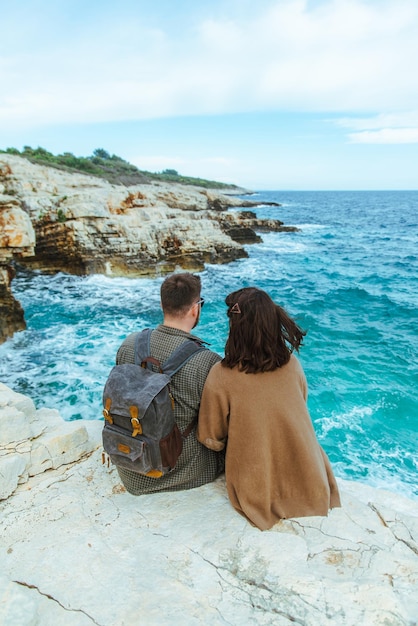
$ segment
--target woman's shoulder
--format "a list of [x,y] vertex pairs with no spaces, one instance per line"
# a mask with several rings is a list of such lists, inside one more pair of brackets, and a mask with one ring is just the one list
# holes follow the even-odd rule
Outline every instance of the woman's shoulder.
[[216,377],[220,376],[222,371],[226,369],[222,366],[222,361],[220,360],[213,365],[212,366],[209,373],[212,377]]
[[235,374],[236,367],[232,369],[223,365],[222,360],[220,360],[212,366],[209,372],[208,377],[212,384],[221,386],[221,385],[229,384],[225,381],[231,381]]
[[290,358],[288,364],[291,368],[299,371],[303,371],[303,368],[299,359],[294,353],[291,353]]
[[293,353],[292,353],[290,357],[288,364],[284,367],[288,367],[290,372],[294,373],[303,378],[305,377],[305,375],[303,367],[298,357]]
[[289,365],[291,368],[292,376],[296,377],[303,390],[304,395],[306,400],[307,394],[307,382],[305,373],[301,363],[297,357],[292,353],[290,358]]

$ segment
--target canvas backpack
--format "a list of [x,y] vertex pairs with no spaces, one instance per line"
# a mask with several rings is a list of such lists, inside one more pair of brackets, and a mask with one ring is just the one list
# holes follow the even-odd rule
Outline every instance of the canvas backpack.
[[[174,419],[174,400],[170,388],[171,377],[177,372],[198,352],[207,349],[196,340],[188,339],[180,345],[162,365],[150,355],[151,328],[137,334],[135,342],[135,364],[121,364],[113,367],[105,384],[103,395],[103,413],[105,420],[102,436],[104,450],[115,465],[154,478],[159,478],[173,470],[182,451],[183,441],[193,429],[197,419],[192,421],[182,434]],[[159,372],[153,371],[152,365],[159,367]]]

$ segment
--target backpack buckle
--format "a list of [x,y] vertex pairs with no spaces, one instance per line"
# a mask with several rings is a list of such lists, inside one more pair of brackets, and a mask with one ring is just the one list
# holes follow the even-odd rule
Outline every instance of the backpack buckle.
[[111,402],[111,398],[107,398],[105,403],[105,407],[103,410],[103,415],[105,419],[109,424],[113,424],[113,420],[110,413]]
[[131,424],[133,429],[132,436],[132,437],[136,437],[138,434],[142,434],[142,426],[138,417],[139,414],[138,407],[137,407],[133,405],[129,407],[129,411],[131,416]]
[[133,428],[132,437],[136,437],[138,434],[142,434],[142,427],[140,422],[138,418],[133,418],[132,417],[131,422]]

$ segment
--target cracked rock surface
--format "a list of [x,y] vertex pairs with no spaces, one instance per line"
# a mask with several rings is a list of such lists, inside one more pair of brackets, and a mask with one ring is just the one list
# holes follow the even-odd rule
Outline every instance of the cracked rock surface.
[[[339,480],[343,508],[332,510],[327,518],[313,517],[282,521],[269,531],[261,532],[236,513],[229,504],[223,476],[213,483],[192,490],[135,497],[125,492],[115,469],[102,464],[100,444],[101,422],[87,424],[92,453],[33,476],[26,468],[27,480],[17,486],[13,494],[0,502],[0,625],[29,625],[56,626],[79,625],[120,626],[225,625],[382,626],[413,626],[418,621],[418,502],[357,483]],[[21,410],[29,410],[18,393]]]

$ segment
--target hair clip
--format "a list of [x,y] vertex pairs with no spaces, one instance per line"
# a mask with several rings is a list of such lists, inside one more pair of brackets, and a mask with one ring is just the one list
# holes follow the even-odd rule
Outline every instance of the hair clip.
[[241,310],[239,306],[238,302],[234,304],[230,310],[230,313],[240,314],[241,312]]

